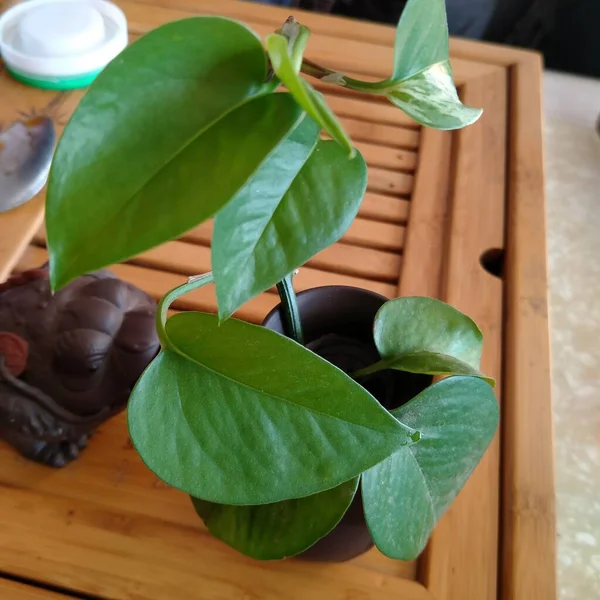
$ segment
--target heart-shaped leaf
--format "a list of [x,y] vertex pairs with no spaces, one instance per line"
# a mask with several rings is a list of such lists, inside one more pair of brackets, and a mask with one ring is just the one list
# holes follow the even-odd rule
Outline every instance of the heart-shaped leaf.
[[407,79],[435,64],[445,61],[449,58],[449,43],[445,0],[408,0],[403,10],[397,27],[394,50],[394,66],[391,80]]
[[404,427],[380,406],[370,394],[341,371],[302,346],[268,329],[232,319],[219,324],[218,316],[200,313],[181,313],[167,320],[166,329],[168,348],[148,367],[132,393],[128,413],[131,438],[142,459],[159,478],[195,497],[223,504],[262,504],[306,496],[337,486],[379,462],[410,439],[411,430]]
[[[252,181],[216,216],[212,248],[212,259],[220,316],[226,319],[246,301],[269,288],[320,251],[340,239],[349,227],[357,213],[367,185],[367,169],[361,154],[349,159],[339,145],[332,141],[319,141],[313,153],[309,155],[319,131],[312,119],[307,119],[272,155]],[[297,162],[306,160],[298,172]]]
[[471,377],[450,377],[431,386],[405,405],[391,412],[404,424],[417,430],[420,437],[416,443],[401,448],[382,462],[366,472],[362,478],[362,490],[365,514],[369,530],[378,549],[389,557],[405,560],[414,560],[424,548],[436,523],[456,496],[479,461],[493,438],[498,424],[499,413],[496,399],[490,386],[483,380]]
[[443,130],[449,130],[461,128],[471,124],[479,119],[482,113],[482,109],[473,108],[463,105],[459,100],[453,80],[449,61],[444,61],[432,65],[410,78],[391,84],[386,94],[390,102],[400,108],[420,124]]
[[237,506],[217,504],[192,498],[195,509],[204,522],[211,534],[247,556],[261,560],[275,560],[297,555],[311,546],[331,531],[339,522],[350,505],[355,495],[359,479],[355,478],[329,490],[305,497],[270,504],[250,506]]
[[432,298],[420,297],[403,297],[386,302],[377,313],[374,325],[374,338],[376,346],[382,358],[380,362],[359,372],[359,376],[389,368],[393,368],[410,372],[436,375],[451,374],[473,375],[485,378],[491,385],[494,379],[486,378],[478,371],[481,358],[483,336],[476,324],[468,317],[448,304]]
[[61,287],[78,275],[124,259],[185,232],[213,214],[241,188],[272,150],[292,131],[303,113],[290,98],[264,97],[244,104],[262,91],[267,71],[265,52],[255,34],[237,22],[215,17],[199,17],[166,24],[137,40],[106,67],[78,105],[58,145],[49,180],[46,213],[53,288]]
[[394,66],[392,76],[382,84],[387,84],[383,91],[390,102],[400,108],[420,124],[438,129],[447,130],[457,129],[472,124],[481,116],[482,110],[465,106],[460,101],[453,81],[449,58],[449,43],[445,4],[444,0],[409,0],[403,11],[397,27],[394,54]]
[[266,37],[267,50],[273,71],[306,112],[342,146],[350,157],[354,156],[355,150],[349,137],[344,130],[338,119],[327,105],[322,94],[313,89],[297,72],[289,55],[289,42],[284,36],[277,34],[272,34]]

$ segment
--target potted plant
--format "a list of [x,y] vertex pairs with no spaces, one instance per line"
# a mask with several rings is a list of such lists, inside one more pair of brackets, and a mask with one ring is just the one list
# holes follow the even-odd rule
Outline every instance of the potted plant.
[[[478,372],[483,335],[468,317],[438,300],[427,298],[386,299],[354,288],[319,288],[294,295],[292,272],[345,233],[356,214],[367,185],[367,165],[322,97],[300,73],[347,88],[385,97],[423,125],[452,130],[473,123],[482,112],[459,103],[448,60],[448,34],[443,0],[410,0],[398,25],[393,72],[384,82],[367,82],[351,78],[304,59],[309,30],[291,18],[264,44],[241,23],[217,17],[199,17],[166,24],[136,41],[105,69],[80,103],[60,140],[50,175],[47,204],[47,228],[52,286],[58,289],[85,272],[126,259],[176,237],[213,216],[212,273],[194,277],[159,302],[156,324],[162,350],[138,381],[129,401],[128,420],[132,441],[146,465],[165,482],[189,494],[211,532],[245,554],[262,560],[303,554],[343,531],[371,537],[349,551],[316,552],[317,558],[342,559],[365,550],[372,542],[391,558],[412,559],[421,552],[435,524],[477,464],[495,433],[499,414],[490,379]],[[282,302],[261,327],[230,318],[243,303],[276,285]],[[167,317],[170,304],[193,289],[215,283],[219,315],[190,312]],[[324,130],[331,140],[319,139]]]

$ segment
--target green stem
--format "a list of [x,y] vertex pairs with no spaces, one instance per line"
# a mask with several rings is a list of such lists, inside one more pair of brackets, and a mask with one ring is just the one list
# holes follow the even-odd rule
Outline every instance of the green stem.
[[281,308],[283,315],[284,330],[287,336],[294,340],[298,343],[302,345],[304,344],[301,321],[292,280],[292,275],[288,275],[276,285],[281,301]]
[[383,359],[375,363],[352,373],[349,375],[355,380],[377,372],[391,368],[390,367],[390,361],[386,359]]
[[301,72],[315,78],[339,85],[346,88],[361,92],[368,93],[375,95],[384,95],[391,86],[389,79],[377,82],[367,82],[351,78],[343,74],[321,66],[307,59],[303,59],[301,67]]
[[170,346],[165,328],[168,314],[168,310],[172,303],[181,296],[205,285],[212,283],[214,279],[211,271],[206,274],[189,278],[188,282],[166,293],[159,302],[156,314],[156,328],[160,343],[163,348]]

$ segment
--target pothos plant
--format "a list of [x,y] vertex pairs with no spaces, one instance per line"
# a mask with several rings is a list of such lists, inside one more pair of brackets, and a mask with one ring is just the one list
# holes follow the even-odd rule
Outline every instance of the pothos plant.
[[[49,181],[46,210],[51,282],[55,291],[83,273],[126,259],[179,236],[213,216],[212,272],[195,278],[164,296],[157,310],[157,327],[162,348],[134,388],[128,408],[130,435],[145,464],[162,480],[190,495],[211,533],[256,559],[274,559],[298,554],[332,530],[344,515],[360,484],[367,524],[377,548],[391,557],[410,560],[421,552],[435,524],[466,481],[492,439],[497,426],[498,410],[490,381],[479,372],[482,335],[471,319],[438,300],[405,297],[384,303],[374,322],[374,342],[382,359],[354,374],[346,374],[302,345],[302,326],[290,277],[294,270],[343,235],[356,215],[368,182],[365,162],[320,93],[302,75],[385,98],[425,126],[453,130],[473,123],[482,111],[461,105],[451,76],[444,0],[410,0],[397,27],[392,76],[379,82],[357,80],[303,58],[310,30],[291,18],[263,44],[252,31],[235,21],[217,17],[197,17],[169,23],[140,38],[109,64],[79,104],[58,145]],[[387,412],[360,383],[363,377],[389,368],[444,377],[395,411]],[[246,302],[275,285],[280,292],[290,337],[230,317]],[[167,317],[170,304],[182,295],[214,282],[219,315],[189,312]]]

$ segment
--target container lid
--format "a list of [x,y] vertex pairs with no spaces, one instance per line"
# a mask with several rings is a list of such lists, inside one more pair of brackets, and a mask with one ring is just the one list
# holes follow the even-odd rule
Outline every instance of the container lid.
[[105,0],[30,0],[9,9],[0,18],[0,53],[8,70],[20,80],[42,87],[58,89],[69,89],[86,85],[128,44],[126,17],[117,6]]

